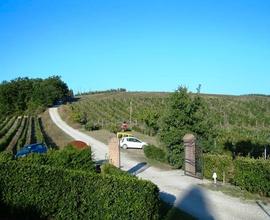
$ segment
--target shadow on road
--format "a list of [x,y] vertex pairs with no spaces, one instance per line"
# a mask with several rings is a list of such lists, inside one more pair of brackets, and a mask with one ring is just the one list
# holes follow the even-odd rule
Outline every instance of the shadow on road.
[[209,207],[206,196],[202,189],[199,187],[194,186],[185,194],[183,198],[178,201],[175,205],[185,211],[191,214],[199,219],[206,220],[214,220],[214,218],[211,213],[210,207]]
[[136,175],[144,171],[150,167],[146,162],[142,162],[140,163],[139,163],[127,171],[129,173],[133,175]]
[[160,199],[161,199],[167,203],[171,204],[172,205],[173,205],[176,199],[177,198],[173,195],[162,191],[162,192],[159,193]]

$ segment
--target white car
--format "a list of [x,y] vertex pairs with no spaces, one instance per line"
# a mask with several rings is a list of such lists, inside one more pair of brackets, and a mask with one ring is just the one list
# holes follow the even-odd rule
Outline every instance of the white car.
[[120,140],[120,147],[124,149],[131,148],[143,149],[147,144],[148,143],[143,142],[140,140],[134,137],[125,137]]

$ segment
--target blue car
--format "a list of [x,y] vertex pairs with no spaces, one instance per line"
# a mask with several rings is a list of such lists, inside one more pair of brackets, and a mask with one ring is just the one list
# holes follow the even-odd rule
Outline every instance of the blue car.
[[45,153],[47,152],[47,148],[44,144],[40,143],[35,143],[37,144],[31,144],[26,146],[21,149],[16,153],[15,158],[24,157],[32,153]]

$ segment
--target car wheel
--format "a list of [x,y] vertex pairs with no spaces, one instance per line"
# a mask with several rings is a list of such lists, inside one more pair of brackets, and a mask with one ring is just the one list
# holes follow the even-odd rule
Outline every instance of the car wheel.
[[123,149],[127,149],[128,148],[126,144],[124,144],[123,147]]

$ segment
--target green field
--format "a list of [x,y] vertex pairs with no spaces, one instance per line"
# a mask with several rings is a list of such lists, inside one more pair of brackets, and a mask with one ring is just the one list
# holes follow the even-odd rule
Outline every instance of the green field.
[[[110,93],[93,94],[80,96],[78,101],[66,106],[65,109],[72,120],[80,123],[90,130],[99,129],[104,128],[113,132],[117,131],[123,121],[127,121],[134,130],[152,136],[158,135],[160,124],[160,119],[167,106],[167,99],[171,93],[151,92],[114,92]],[[215,127],[219,132],[216,142],[219,148],[230,148],[236,145],[243,143],[250,148],[257,146],[262,147],[270,141],[267,136],[270,132],[270,97],[250,95],[251,96],[237,96],[211,95],[201,94],[206,103],[209,110],[205,116],[212,120]]]

